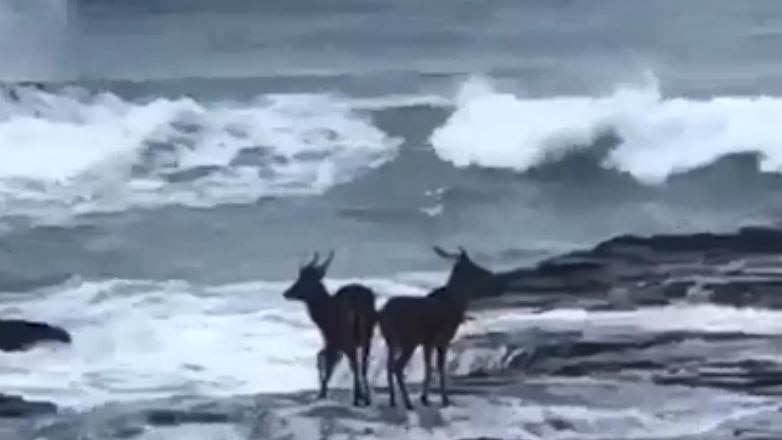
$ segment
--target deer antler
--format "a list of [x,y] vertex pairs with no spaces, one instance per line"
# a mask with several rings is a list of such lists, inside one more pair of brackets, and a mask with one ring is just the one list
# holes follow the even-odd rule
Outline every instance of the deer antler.
[[314,252],[313,257],[311,261],[304,266],[306,267],[313,267],[317,265],[319,258],[319,254],[316,250],[316,252]]
[[325,261],[319,266],[319,270],[323,273],[325,274],[329,267],[332,262],[335,255],[335,251],[331,250]]
[[440,247],[435,245],[433,248],[434,252],[439,256],[445,259],[451,260],[455,260],[460,256],[456,253],[446,251]]

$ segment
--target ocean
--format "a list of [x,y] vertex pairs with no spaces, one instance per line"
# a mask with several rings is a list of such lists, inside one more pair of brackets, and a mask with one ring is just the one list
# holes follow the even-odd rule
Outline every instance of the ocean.
[[[47,321],[69,329],[74,344],[0,355],[0,387],[4,393],[52,401],[80,420],[100,408],[188,396],[217,400],[247,395],[295,395],[316,388],[315,352],[321,346],[302,305],[283,300],[282,293],[312,253],[336,250],[327,285],[334,288],[349,281],[367,282],[383,300],[391,295],[421,295],[444,281],[449,267],[430,248],[465,246],[478,262],[501,271],[533,262],[621,234],[725,232],[750,224],[773,224],[782,210],[782,7],[776,1],[687,0],[681,2],[623,0],[0,0],[0,315]],[[714,397],[687,420],[656,418],[641,392],[598,398],[593,403],[548,406],[528,401],[519,413],[531,420],[553,410],[560,418],[586,419],[593,430],[555,438],[693,438],[707,434],[713,423],[765,407],[755,397]],[[715,327],[764,334],[778,329],[780,315],[770,309],[751,313],[720,306],[611,312],[556,310],[534,319],[536,329],[584,325],[641,331],[677,315],[675,328],[712,330]],[[145,431],[139,438],[251,438],[219,429],[158,434]],[[373,383],[383,385],[384,349],[378,340],[373,357]],[[492,320],[465,324],[465,334],[491,331]],[[467,354],[453,361],[455,373],[476,367]],[[658,398],[692,405],[705,399],[700,395]],[[335,387],[350,387],[347,365],[340,366]],[[600,407],[600,398],[631,402],[620,408]],[[523,309],[505,313],[531,326]],[[38,431],[35,438],[72,438]],[[103,433],[84,438],[122,438]],[[16,83],[39,81],[41,89]]]

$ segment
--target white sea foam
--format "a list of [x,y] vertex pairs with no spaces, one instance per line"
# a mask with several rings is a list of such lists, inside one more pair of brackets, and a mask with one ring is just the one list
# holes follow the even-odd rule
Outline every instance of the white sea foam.
[[[182,282],[151,282],[118,280],[99,282],[83,282],[75,280],[34,297],[7,297],[0,309],[2,316],[42,320],[66,327],[73,335],[73,346],[46,345],[21,353],[0,353],[0,384],[5,392],[53,400],[67,406],[85,408],[111,401],[128,401],[182,394],[221,396],[262,392],[284,392],[316,388],[314,357],[321,344],[320,337],[308,317],[302,304],[284,300],[281,295],[288,283],[258,282],[212,287],[201,287]],[[405,281],[401,279],[361,279],[381,295],[379,305],[389,294],[422,295],[428,287],[427,283]],[[335,375],[334,386],[349,385],[348,369],[343,361]],[[327,283],[331,288],[353,280],[331,280]],[[384,353],[377,340],[375,357],[379,359]]]
[[[87,211],[114,210],[136,205],[149,206],[177,203],[186,205],[207,206],[223,203],[252,201],[261,196],[315,193],[351,179],[357,174],[394,157],[398,141],[387,136],[344,100],[326,95],[264,95],[246,103],[202,103],[189,98],[152,100],[147,102],[129,102],[109,93],[91,95],[79,89],[70,89],[57,94],[26,89],[0,90],[0,204],[14,212],[52,211],[59,207],[67,214]],[[188,171],[195,174],[177,178]]]
[[720,96],[706,99],[671,98],[662,96],[654,78],[641,85],[625,85],[604,96],[571,96],[532,98],[496,90],[488,79],[474,78],[464,84],[456,99],[457,111],[431,135],[431,141],[439,156],[459,166],[476,165],[486,167],[508,168],[523,171],[550,158],[556,158],[572,148],[589,146],[602,134],[613,132],[621,139],[619,146],[611,153],[603,165],[628,172],[646,183],[660,183],[672,174],[706,165],[727,154],[752,151],[763,154],[762,171],[782,171],[782,132],[776,122],[782,115],[782,97],[768,96]]
[[[64,285],[26,296],[4,295],[0,316],[37,319],[66,327],[75,339],[71,346],[44,345],[23,353],[0,353],[0,384],[5,392],[52,400],[69,407],[85,408],[111,401],[130,401],[181,394],[221,396],[263,392],[288,392],[315,388],[314,355],[322,344],[301,303],[286,301],[280,296],[288,282],[259,282],[207,287],[175,281],[165,282],[117,280],[97,282],[71,281]],[[652,332],[668,330],[741,331],[762,334],[780,332],[781,312],[740,310],[726,307],[698,305],[619,312],[554,311],[542,314],[481,312],[460,331],[460,335],[536,327],[551,329],[609,332]],[[380,294],[379,307],[389,295],[423,295],[445,275],[441,274],[411,274],[388,278],[328,281],[329,288],[357,280],[373,287]],[[479,362],[485,367],[505,355],[499,352],[463,351],[457,342],[450,367],[455,373],[466,374]],[[374,344],[371,379],[375,384],[383,384],[384,347],[378,335]],[[334,387],[347,387],[350,383],[348,368],[343,361],[335,375]],[[422,379],[421,357],[414,356],[407,378],[414,382]]]
[[[512,313],[505,311],[487,311],[473,312],[474,319],[466,322],[460,329],[460,336],[479,335],[488,333],[519,332],[564,332],[581,334],[586,339],[622,338],[628,335],[647,335],[671,332],[722,333],[741,333],[749,335],[770,336],[782,334],[782,311],[763,309],[739,308],[709,304],[678,304],[656,307],[648,307],[627,311],[592,311],[581,309],[557,309],[544,312],[517,310]],[[477,370],[496,371],[506,367],[505,362],[520,353],[534,347],[521,347],[511,348],[501,345],[490,347],[463,347],[457,342],[454,349],[459,355],[452,360],[450,367],[455,373],[464,375]],[[778,356],[758,354],[759,358],[778,360]]]
[[623,333],[648,333],[676,331],[723,332],[741,332],[754,335],[771,335],[782,334],[782,312],[768,309],[738,308],[709,304],[677,304],[657,307],[646,307],[629,311],[590,311],[582,309],[558,309],[540,313],[523,313],[481,312],[478,319],[468,322],[463,329],[467,333],[478,333],[493,331],[528,329],[537,327],[562,331],[592,331]]

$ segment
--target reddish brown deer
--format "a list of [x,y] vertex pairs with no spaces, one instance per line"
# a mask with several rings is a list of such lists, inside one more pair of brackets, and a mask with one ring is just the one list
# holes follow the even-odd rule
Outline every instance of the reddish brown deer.
[[309,316],[319,329],[325,346],[317,353],[317,365],[320,383],[319,399],[326,398],[328,383],[343,353],[348,357],[354,380],[353,388],[353,406],[359,406],[362,402],[367,405],[371,404],[370,389],[367,378],[368,365],[374,328],[376,322],[375,295],[371,289],[359,284],[351,284],[343,286],[332,297],[322,281],[334,256],[333,250],[325,261],[319,265],[319,257],[317,251],[309,263],[300,268],[298,278],[283,294],[285,299],[303,301],[306,305]]
[[424,377],[422,386],[421,401],[423,405],[429,405],[429,391],[432,370],[431,365],[432,352],[436,350],[442,402],[442,406],[448,406],[450,402],[447,391],[446,365],[448,348],[462,322],[467,319],[466,312],[470,298],[478,292],[489,294],[499,293],[505,287],[502,278],[474,263],[463,248],[459,248],[459,253],[449,253],[435,246],[435,254],[455,262],[446,284],[423,297],[391,297],[379,312],[379,325],[388,350],[387,361],[387,377],[389,392],[389,402],[392,407],[396,406],[395,378],[400,389],[405,406],[412,410],[412,405],[404,381],[404,370],[418,345],[423,347]]

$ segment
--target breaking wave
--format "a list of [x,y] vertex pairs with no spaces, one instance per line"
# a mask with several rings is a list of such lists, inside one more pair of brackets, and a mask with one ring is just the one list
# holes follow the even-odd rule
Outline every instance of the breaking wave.
[[474,165],[482,167],[511,169],[523,172],[539,164],[560,158],[574,149],[586,149],[606,135],[616,136],[618,144],[603,159],[602,166],[627,172],[643,183],[660,184],[673,175],[706,166],[725,156],[737,153],[752,152],[761,154],[760,170],[766,172],[782,172],[782,132],[775,122],[782,117],[782,98],[770,96],[720,96],[707,99],[671,98],[663,96],[657,83],[652,79],[641,85],[629,85],[616,88],[612,93],[599,97],[571,96],[535,98],[499,91],[487,79],[473,78],[462,86],[456,99],[456,110],[444,124],[436,129],[430,139],[439,157],[460,167]]
[[368,119],[337,98],[326,95],[264,95],[247,102],[200,102],[190,98],[158,98],[141,102],[131,102],[111,93],[92,94],[75,87],[55,93],[24,88],[0,90],[0,204],[22,212],[58,206],[77,212],[123,209],[129,206],[151,206],[173,203],[195,206],[209,206],[219,203],[252,201],[260,197],[284,194],[316,193],[394,157],[398,143],[373,126]]
[[[615,186],[616,179],[599,179],[595,171],[611,176],[622,172],[628,184],[657,185],[668,189],[671,178],[716,165],[742,153],[753,153],[753,161],[734,161],[740,173],[774,173],[782,170],[782,133],[773,122],[782,114],[782,98],[766,96],[722,96],[705,99],[665,96],[653,79],[641,85],[624,85],[603,96],[530,97],[499,90],[489,80],[475,77],[462,84],[456,96],[398,95],[357,98],[325,93],[268,94],[249,99],[213,101],[204,98],[161,96],[131,99],[112,92],[95,93],[74,87],[48,92],[31,88],[0,89],[0,201],[5,215],[18,214],[54,219],[87,213],[173,205],[204,207],[235,203],[252,203],[260,198],[319,194],[393,161],[393,171],[417,177],[403,181],[386,181],[387,173],[351,184],[373,186],[365,191],[377,198],[389,184],[411,199],[458,181],[491,186],[491,177],[453,171],[470,166],[536,173],[562,183],[566,193],[589,172],[591,185]],[[738,188],[755,177],[726,170],[718,171],[720,182]],[[540,196],[555,199],[564,197],[561,192]],[[761,198],[757,185],[746,190]],[[696,187],[712,188],[714,178]],[[410,153],[431,148],[434,154]]]

